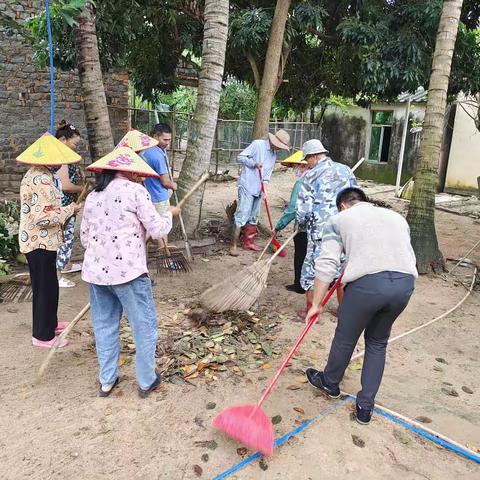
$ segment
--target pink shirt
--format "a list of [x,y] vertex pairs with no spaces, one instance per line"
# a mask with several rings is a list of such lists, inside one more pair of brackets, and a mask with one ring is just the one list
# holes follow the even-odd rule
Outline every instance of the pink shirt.
[[118,174],[103,192],[93,192],[88,195],[85,205],[81,227],[81,242],[86,250],[83,264],[82,279],[89,283],[100,285],[116,285],[126,283],[148,272],[146,260],[146,235],[156,239],[160,239],[168,234],[172,226],[172,217],[171,213],[160,215],[156,210],[147,191],[142,185],[135,183]]

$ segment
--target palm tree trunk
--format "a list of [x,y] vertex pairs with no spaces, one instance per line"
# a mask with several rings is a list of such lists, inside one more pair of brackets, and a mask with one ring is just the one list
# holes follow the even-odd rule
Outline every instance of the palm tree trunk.
[[444,0],[437,36],[428,93],[428,97],[417,164],[414,176],[414,188],[407,218],[411,231],[412,243],[417,259],[417,267],[420,273],[443,271],[445,267],[443,256],[439,249],[435,226],[435,197],[441,148],[445,112],[447,101],[447,95],[451,66],[457,34],[463,0]]
[[275,11],[272,23],[266,55],[262,79],[258,96],[258,100],[255,120],[253,130],[253,138],[263,138],[268,132],[272,103],[279,84],[279,69],[282,52],[285,29],[289,11],[291,0],[277,0]]
[[114,142],[110,122],[104,87],[99,55],[95,21],[92,3],[88,2],[85,11],[78,17],[78,26],[75,32],[75,38],[77,65],[83,98],[85,117],[91,158],[94,161],[110,152],[114,146]]
[[[226,47],[228,32],[229,0],[206,0],[204,15],[205,20],[204,29],[202,59],[195,112],[191,123],[186,154],[179,177],[179,196],[181,199],[191,187],[209,168],[217,121],[224,69]],[[183,217],[188,234],[194,234],[200,224],[201,210],[203,199],[203,189],[192,196],[184,208]]]

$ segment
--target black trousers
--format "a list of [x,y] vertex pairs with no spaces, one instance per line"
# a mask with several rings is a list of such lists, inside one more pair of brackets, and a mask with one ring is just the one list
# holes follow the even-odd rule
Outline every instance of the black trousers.
[[362,388],[357,395],[357,402],[363,409],[373,409],[376,395],[380,386],[384,370],[387,345],[393,323],[406,307],[415,287],[415,280],[412,275],[396,272],[387,271],[374,274],[366,275],[346,285],[344,297],[338,309],[338,321],[327,364],[324,370],[325,380],[329,385],[338,386],[342,379],[360,335],[364,333],[365,345],[365,352],[361,377]]
[[39,340],[46,341],[53,339],[58,322],[57,315],[59,296],[59,289],[56,266],[57,252],[40,249],[36,249],[26,255],[30,272],[33,296],[33,337]]
[[307,251],[307,247],[308,241],[306,232],[299,232],[294,238],[294,283],[297,288],[302,288],[300,283],[301,273],[303,265]]

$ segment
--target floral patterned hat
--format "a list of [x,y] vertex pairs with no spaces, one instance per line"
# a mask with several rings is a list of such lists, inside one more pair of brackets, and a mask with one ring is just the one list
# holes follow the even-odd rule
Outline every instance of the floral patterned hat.
[[134,151],[139,152],[152,147],[158,145],[158,141],[151,137],[135,129],[132,129],[121,139],[116,148],[124,147],[128,147]]
[[108,154],[86,168],[88,170],[97,173],[102,173],[103,170],[110,170],[134,173],[143,177],[160,177],[142,158],[131,149],[127,147],[118,147]]
[[53,166],[71,164],[79,162],[82,157],[48,132],[44,134],[17,157],[17,162],[30,165],[47,166]]

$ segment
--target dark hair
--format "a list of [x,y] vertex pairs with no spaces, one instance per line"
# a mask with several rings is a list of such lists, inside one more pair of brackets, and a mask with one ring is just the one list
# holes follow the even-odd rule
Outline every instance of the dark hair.
[[115,177],[117,173],[116,171],[112,170],[104,170],[99,176],[97,180],[97,182],[94,188],[95,193],[96,192],[100,192],[106,189],[111,182]]
[[350,204],[354,202],[368,202],[368,198],[363,190],[357,187],[349,187],[342,190],[337,196],[336,201],[337,208],[339,211],[342,203],[346,204]]
[[169,125],[165,123],[159,123],[155,125],[154,126],[151,131],[151,136],[164,134],[165,133],[171,134],[172,132],[170,125]]
[[79,131],[78,131],[74,125],[65,122],[65,120],[62,120],[58,126],[55,135],[56,138],[59,139],[63,137],[67,140],[76,136],[81,136]]

